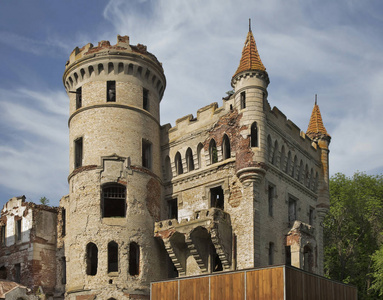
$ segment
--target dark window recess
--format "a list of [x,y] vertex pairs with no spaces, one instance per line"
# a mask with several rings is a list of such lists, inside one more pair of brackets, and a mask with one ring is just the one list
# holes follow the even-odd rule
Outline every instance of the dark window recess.
[[273,210],[274,194],[275,190],[274,186],[269,185],[268,190],[268,210],[269,216],[273,216]]
[[66,284],[66,257],[62,257],[61,262],[62,260],[62,284]]
[[140,254],[140,250],[138,244],[134,242],[131,242],[129,248],[129,274],[133,276],[138,275],[139,275]]
[[6,244],[6,225],[2,225],[4,226],[1,226],[1,245],[5,246]]
[[242,109],[246,108],[246,92],[241,92],[240,97],[240,101],[241,109]]
[[113,242],[108,243],[108,272],[118,272],[118,245],[117,243],[112,241]]
[[143,88],[143,109],[149,111],[149,99],[148,94],[149,96],[149,91],[147,89]]
[[16,239],[17,241],[21,241],[22,229],[22,220],[20,219],[16,221],[16,233],[15,231]]
[[65,236],[66,234],[66,210],[64,209],[62,209],[62,236]]
[[178,219],[178,202],[177,198],[175,199],[168,200],[168,218],[171,219]]
[[190,171],[194,170],[194,166],[193,155],[191,148],[188,148],[187,152],[186,153],[186,158],[187,170]]
[[103,194],[103,217],[126,217],[126,188],[121,185],[114,185],[112,186],[108,186],[104,187],[102,192]]
[[179,152],[177,152],[175,158],[175,163],[176,171],[177,175],[183,174],[183,168],[181,156]]
[[82,107],[82,89],[81,87],[77,89],[76,90],[76,109],[78,109]]
[[6,280],[7,278],[7,270],[5,266],[1,266],[3,267],[0,267],[0,279],[2,279]]
[[15,271],[15,276],[14,281],[18,283],[22,282],[21,281],[21,264],[19,263],[14,265]]
[[146,168],[151,169],[152,160],[151,155],[152,157],[152,147],[151,143],[145,140],[142,140],[142,166]]
[[93,243],[89,243],[86,248],[86,274],[89,275],[93,276],[97,274],[98,262],[98,250],[97,246]]
[[313,254],[311,248],[309,246],[305,246],[304,249],[304,268],[303,268],[305,271],[312,272],[313,264]]
[[312,208],[310,208],[309,213],[309,225],[310,225],[312,226],[314,222],[314,209]]
[[251,147],[258,147],[258,131],[257,124],[255,121],[251,126]]
[[227,159],[231,157],[231,152],[230,143],[229,139],[227,135],[224,135],[223,141],[222,144],[222,149],[223,159]]
[[289,226],[292,226],[294,222],[296,219],[296,200],[289,198],[288,209],[288,218]]
[[107,81],[107,102],[116,102],[116,82],[114,81]]
[[81,167],[82,166],[83,152],[83,140],[82,138],[78,138],[74,143],[75,143],[75,168]]
[[273,265],[274,263],[274,243],[270,242],[269,244],[269,248],[268,263],[269,265]]
[[211,207],[213,207],[218,208],[223,210],[224,208],[224,195],[223,190],[221,186],[213,188],[210,189],[211,203]]
[[291,266],[291,247],[289,246],[285,246],[285,264],[289,266]]

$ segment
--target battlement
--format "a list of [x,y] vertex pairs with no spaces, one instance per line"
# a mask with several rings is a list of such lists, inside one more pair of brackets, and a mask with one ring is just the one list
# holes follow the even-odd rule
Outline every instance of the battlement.
[[117,44],[111,45],[109,41],[100,41],[96,47],[91,43],[87,44],[81,48],[77,47],[71,52],[69,59],[66,64],[66,70],[74,63],[79,61],[86,57],[91,57],[97,55],[108,54],[112,54],[115,52],[119,54],[128,53],[135,53],[139,55],[143,55],[152,60],[159,65],[162,70],[162,65],[153,54],[147,51],[147,47],[141,44],[133,45],[129,45],[129,36],[123,36],[117,35]]

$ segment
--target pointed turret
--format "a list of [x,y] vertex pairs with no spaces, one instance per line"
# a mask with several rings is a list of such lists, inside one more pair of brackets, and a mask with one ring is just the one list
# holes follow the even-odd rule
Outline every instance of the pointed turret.
[[236,76],[243,72],[247,72],[256,71],[263,73],[265,79],[268,85],[269,81],[268,75],[266,69],[261,60],[251,28],[249,23],[249,29],[242,52],[242,54],[239,65],[235,73],[232,78],[232,87],[235,80]]
[[312,140],[316,141],[320,138],[328,137],[326,138],[330,139],[331,137],[327,132],[327,131],[323,123],[319,107],[317,104],[317,99],[316,97],[313,110],[311,116],[307,131],[306,130],[306,135],[310,137]]

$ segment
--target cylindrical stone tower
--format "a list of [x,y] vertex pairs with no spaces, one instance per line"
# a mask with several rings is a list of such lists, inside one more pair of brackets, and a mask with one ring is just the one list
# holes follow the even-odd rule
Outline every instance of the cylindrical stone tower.
[[66,290],[66,299],[74,299],[81,295],[95,296],[99,299],[147,299],[150,281],[160,279],[166,267],[162,266],[160,249],[153,236],[153,224],[160,219],[162,188],[160,177],[160,137],[159,106],[166,84],[163,68],[155,56],[148,52],[145,45],[130,45],[128,36],[118,36],[118,44],[111,46],[108,41],[101,41],[96,48],[91,44],[73,50],[66,65],[63,81],[70,100],[70,115],[69,119],[70,139],[70,174],[68,178],[70,187],[69,202],[64,204],[66,219],[66,226],[64,242],[67,275]]

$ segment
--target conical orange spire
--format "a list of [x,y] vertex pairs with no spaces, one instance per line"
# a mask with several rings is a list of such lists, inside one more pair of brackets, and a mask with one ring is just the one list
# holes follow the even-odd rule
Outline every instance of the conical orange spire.
[[260,58],[256,45],[254,37],[251,30],[250,26],[249,25],[249,30],[245,43],[244,47],[242,51],[242,55],[239,66],[237,70],[233,76],[234,77],[241,72],[253,70],[266,71],[266,69],[263,64]]
[[319,108],[317,104],[317,100],[315,97],[315,102],[313,110],[311,116],[307,131],[306,130],[306,135],[313,139],[318,138],[316,137],[326,136],[330,137],[330,136],[327,132],[326,128],[324,126]]

